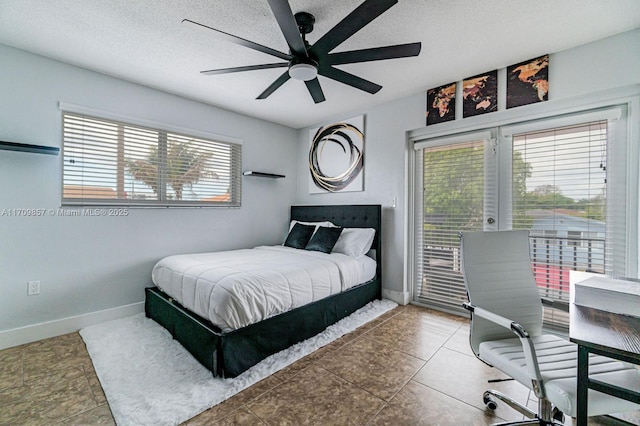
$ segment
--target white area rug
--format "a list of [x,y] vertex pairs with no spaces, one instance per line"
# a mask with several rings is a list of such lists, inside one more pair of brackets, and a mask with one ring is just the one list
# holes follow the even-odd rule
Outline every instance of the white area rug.
[[388,300],[375,300],[350,316],[331,326],[318,335],[271,356],[234,379],[223,379],[213,378],[210,372],[200,364],[161,326],[141,314],[88,327],[79,332],[85,342],[114,417],[118,425],[176,425],[189,419],[338,338],[394,308],[397,304]]

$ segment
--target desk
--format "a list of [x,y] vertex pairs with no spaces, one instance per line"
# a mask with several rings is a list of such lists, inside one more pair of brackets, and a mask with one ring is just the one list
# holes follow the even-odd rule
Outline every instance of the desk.
[[603,311],[570,303],[570,340],[578,345],[577,410],[577,426],[587,426],[587,397],[589,388],[635,402],[640,404],[640,391],[620,388],[589,378],[588,366],[588,355],[592,353],[640,365],[640,318]]

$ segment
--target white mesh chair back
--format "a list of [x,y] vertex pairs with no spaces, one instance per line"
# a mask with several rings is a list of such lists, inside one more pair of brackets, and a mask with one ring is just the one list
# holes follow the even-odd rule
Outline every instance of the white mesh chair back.
[[[463,232],[461,237],[462,265],[464,280],[470,301],[473,305],[478,306],[510,319],[522,325],[532,337],[542,334],[542,304],[531,266],[529,247],[529,232],[525,230],[515,230],[513,231],[478,232]],[[475,353],[479,355],[479,345],[482,341],[515,338],[512,332],[481,318],[474,317],[471,327],[471,346]]]

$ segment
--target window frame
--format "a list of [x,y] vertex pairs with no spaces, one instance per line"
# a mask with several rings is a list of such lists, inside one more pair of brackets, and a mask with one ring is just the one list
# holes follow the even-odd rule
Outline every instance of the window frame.
[[[135,208],[140,207],[162,208],[175,207],[201,208],[206,207],[240,207],[242,198],[242,149],[243,141],[239,139],[153,121],[136,118],[61,102],[59,105],[61,113],[61,169],[60,198],[62,206],[76,207],[89,206],[107,206]],[[160,158],[168,138],[172,135],[179,138],[195,140],[199,144],[210,142],[216,144],[220,147],[228,147],[230,157],[227,170],[229,174],[229,196],[227,200],[206,201],[166,199],[169,189],[166,183],[158,191],[158,199],[111,198],[65,197],[65,116],[68,114],[75,117],[84,117],[97,120],[132,129],[136,129],[158,133],[157,144]],[[159,174],[160,183],[166,175],[166,169],[162,168]],[[116,181],[116,195],[119,182],[117,170],[113,177]],[[113,147],[119,154],[119,142]],[[121,161],[120,155],[116,155],[117,161]]]

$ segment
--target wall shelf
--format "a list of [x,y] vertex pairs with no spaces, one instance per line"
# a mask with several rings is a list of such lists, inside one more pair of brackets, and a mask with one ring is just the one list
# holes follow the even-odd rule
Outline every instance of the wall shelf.
[[245,176],[266,177],[264,178],[285,178],[285,175],[276,174],[263,172],[253,171],[246,171],[242,173]]
[[33,153],[54,155],[58,155],[61,148],[50,146],[36,145],[13,142],[4,141],[0,141],[0,150],[6,150]]

